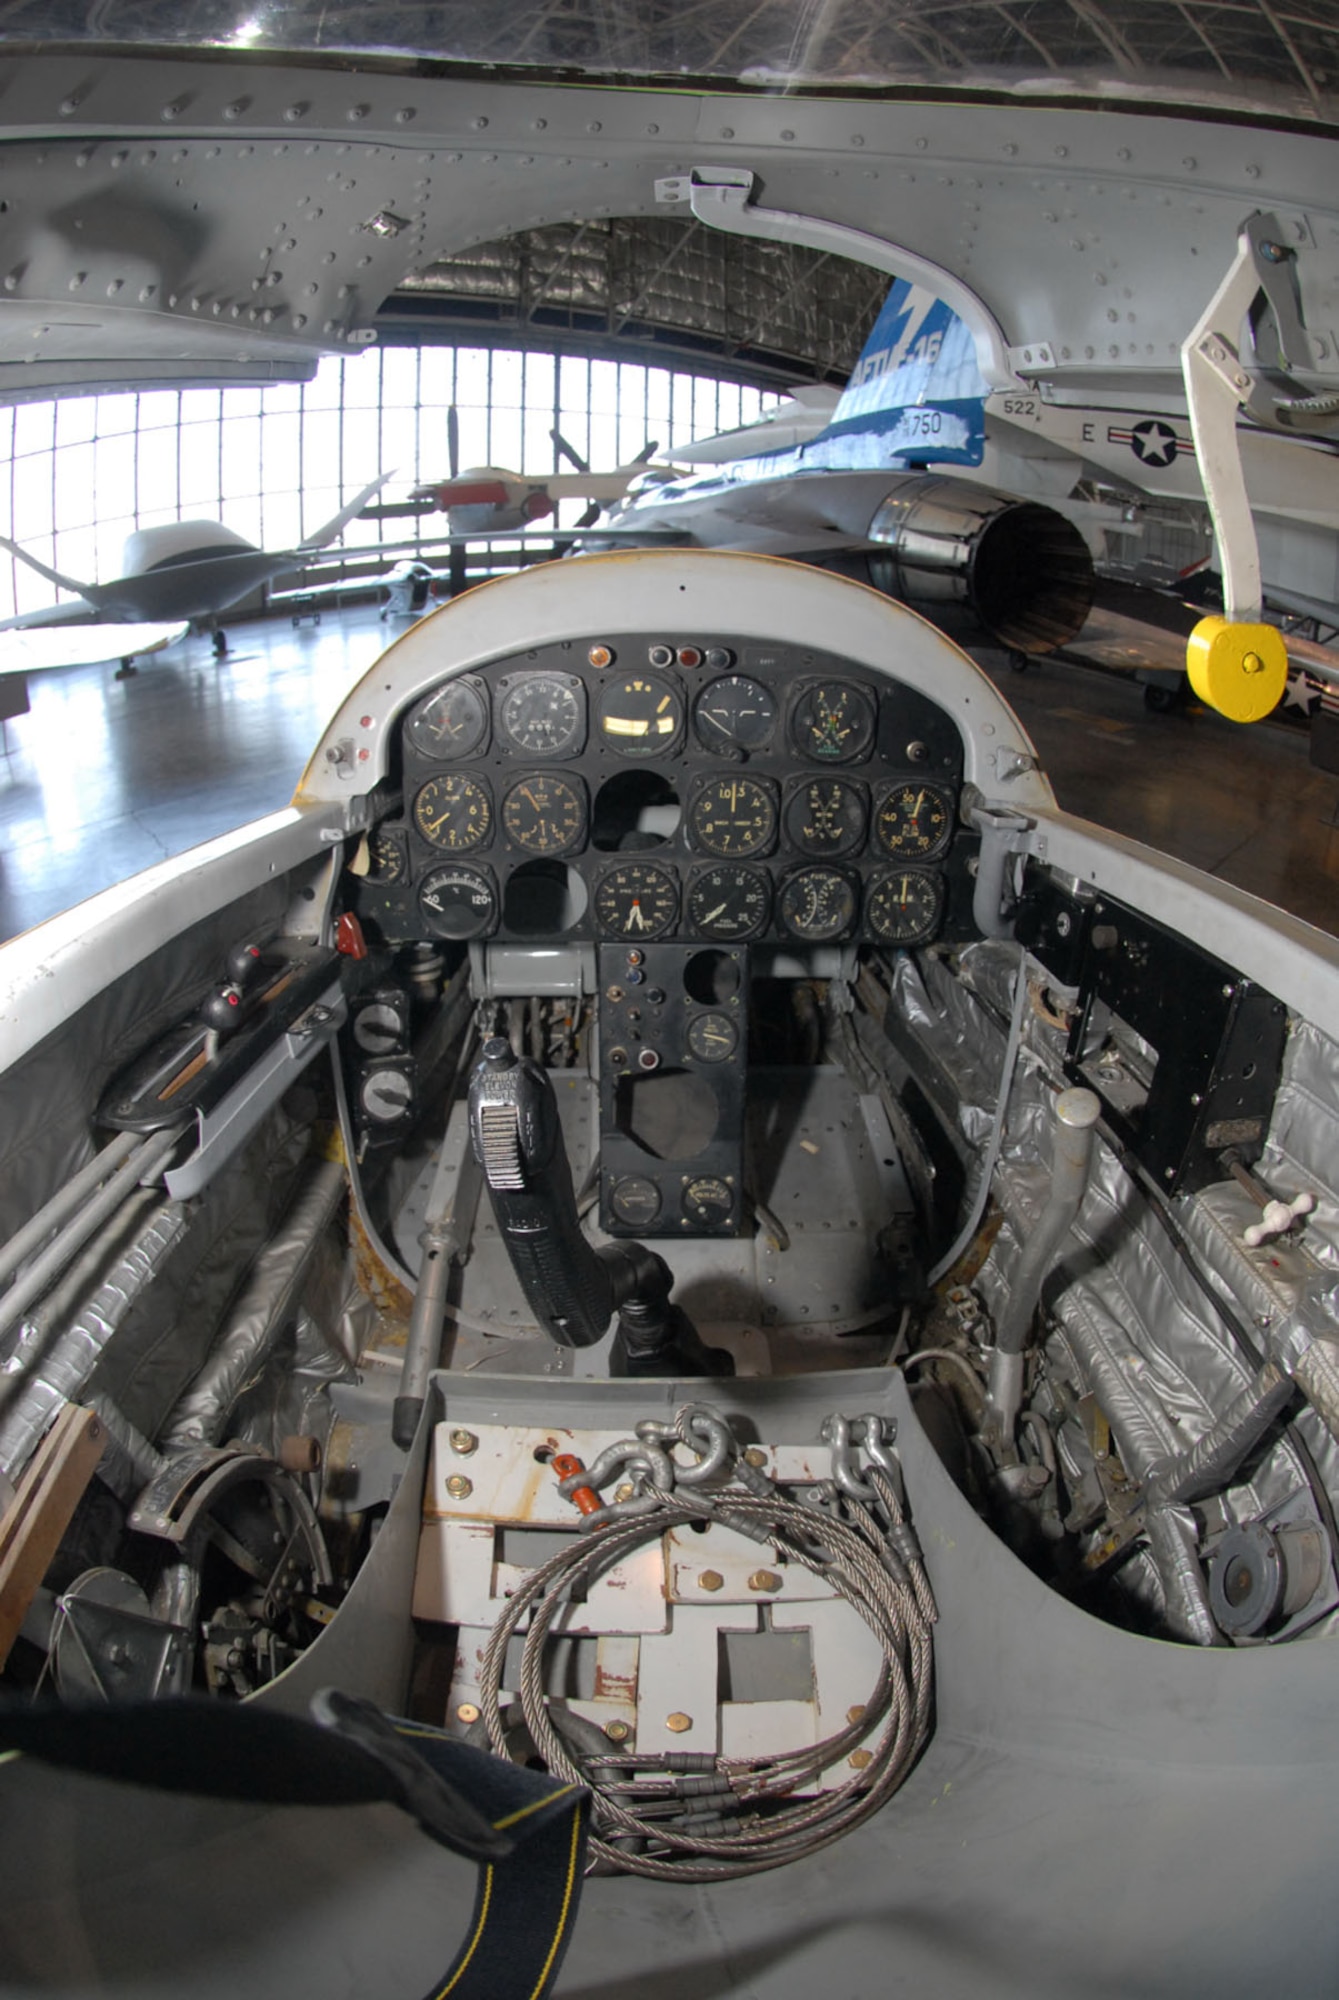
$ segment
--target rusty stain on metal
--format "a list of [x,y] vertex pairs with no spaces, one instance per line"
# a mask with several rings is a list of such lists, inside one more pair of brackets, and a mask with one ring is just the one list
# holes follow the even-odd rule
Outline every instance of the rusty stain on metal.
[[[403,1320],[406,1331],[413,1303],[410,1295],[388,1270],[374,1249],[355,1211],[350,1212],[349,1225],[356,1275],[361,1286],[372,1298],[378,1309],[392,1319]],[[403,1345],[404,1331],[397,1338],[383,1341],[378,1345]]]

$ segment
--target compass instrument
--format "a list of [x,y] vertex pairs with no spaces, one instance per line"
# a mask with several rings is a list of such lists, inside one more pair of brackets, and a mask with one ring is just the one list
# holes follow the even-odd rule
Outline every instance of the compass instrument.
[[651,863],[630,863],[608,870],[599,883],[594,900],[595,917],[604,934],[631,941],[658,938],[673,926],[679,905],[676,882],[666,870]]
[[863,843],[867,818],[866,795],[863,788],[846,779],[826,776],[805,782],[787,800],[784,815],[785,832],[790,842],[804,852],[821,857],[832,857],[854,853]]
[[573,676],[541,672],[515,676],[500,684],[498,723],[500,736],[509,748],[533,757],[559,758],[575,754],[583,745],[585,722],[585,702],[583,684]]
[[763,872],[744,866],[721,866],[704,870],[694,877],[687,894],[686,911],[689,924],[698,936],[719,941],[741,941],[758,936],[767,924],[770,907],[770,888]]
[[693,841],[706,852],[724,857],[741,857],[759,854],[769,847],[775,835],[778,811],[771,790],[760,781],[738,775],[709,780],[694,798],[687,820]]
[[812,683],[800,694],[791,718],[791,735],[796,748],[809,758],[825,763],[842,763],[860,760],[868,755],[874,740],[876,717],[873,699],[865,690],[849,682],[835,680]]
[[602,741],[625,756],[653,756],[669,750],[677,743],[684,721],[683,699],[667,679],[651,672],[620,677],[603,688],[597,704],[597,729]]
[[694,709],[694,721],[697,735],[707,749],[720,753],[735,754],[756,749],[768,742],[775,724],[777,709],[776,699],[762,683],[748,676],[735,674],[716,679],[701,691]]
[[485,747],[489,728],[487,698],[479,683],[471,679],[455,679],[439,688],[416,707],[405,725],[406,738],[423,757],[435,761],[445,761],[467,757]]
[[857,892],[852,879],[840,869],[817,865],[798,870],[783,883],[777,902],[777,912],[780,923],[791,936],[803,942],[831,942],[848,935],[854,923],[857,909]]
[[579,783],[555,773],[542,773],[518,780],[503,798],[501,813],[504,830],[512,844],[528,853],[546,855],[568,852],[580,842],[586,827],[585,799]]
[[891,787],[879,797],[875,810],[874,833],[880,849],[898,858],[924,860],[935,858],[947,847],[952,835],[953,813],[951,802],[939,788],[914,782],[903,782]]
[[882,942],[904,945],[920,942],[932,936],[938,927],[943,907],[944,885],[941,877],[927,870],[906,867],[882,871],[870,884],[866,895],[865,920],[868,931]]
[[457,852],[469,851],[483,844],[489,837],[492,827],[492,807],[488,792],[481,782],[462,774],[445,774],[428,780],[416,796],[413,809],[414,824],[423,838],[435,847]]

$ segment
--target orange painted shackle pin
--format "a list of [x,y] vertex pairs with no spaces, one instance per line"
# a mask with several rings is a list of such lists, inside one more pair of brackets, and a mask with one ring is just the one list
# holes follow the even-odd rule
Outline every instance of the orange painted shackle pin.
[[[582,1515],[589,1515],[602,1510],[604,1503],[594,1489],[587,1485],[577,1487],[567,1496]],[[586,1468],[582,1460],[572,1453],[554,1454],[550,1462],[553,1470],[560,1482],[585,1472]]]

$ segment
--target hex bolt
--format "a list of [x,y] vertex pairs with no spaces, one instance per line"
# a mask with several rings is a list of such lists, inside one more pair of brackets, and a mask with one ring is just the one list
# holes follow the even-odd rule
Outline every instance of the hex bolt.
[[618,1744],[627,1741],[631,1734],[631,1725],[624,1720],[616,1719],[605,1725],[604,1733],[611,1742]]
[[615,1489],[615,1500],[620,1503],[630,1501],[634,1496],[635,1489],[631,1483],[624,1482]]
[[478,1447],[479,1440],[475,1434],[464,1428],[458,1428],[451,1431],[449,1440],[451,1448],[458,1455],[467,1456],[473,1453]]
[[851,1767],[858,1771],[866,1769],[873,1762],[873,1753],[862,1748],[852,1753],[848,1761]]
[[778,1592],[782,1587],[783,1579],[776,1571],[761,1569],[752,1573],[748,1580],[748,1589],[759,1592]]
[[446,1490],[449,1496],[454,1499],[463,1499],[469,1497],[473,1491],[473,1485],[471,1480],[463,1475],[457,1474],[451,1476],[446,1482]]
[[858,1723],[864,1719],[866,1712],[865,1704],[855,1704],[847,1710],[847,1721],[851,1724]]
[[675,1734],[686,1732],[692,1728],[692,1717],[683,1712],[673,1712],[666,1717],[666,1727]]
[[458,1721],[468,1726],[479,1720],[480,1716],[480,1709],[475,1703],[466,1701],[459,1704],[456,1711]]
[[699,1586],[702,1590],[714,1593],[722,1589],[724,1584],[724,1577],[717,1571],[709,1569],[702,1572],[698,1579]]
[[756,1446],[747,1448],[743,1454],[744,1462],[754,1469],[765,1469],[767,1462],[767,1452],[761,1448]]

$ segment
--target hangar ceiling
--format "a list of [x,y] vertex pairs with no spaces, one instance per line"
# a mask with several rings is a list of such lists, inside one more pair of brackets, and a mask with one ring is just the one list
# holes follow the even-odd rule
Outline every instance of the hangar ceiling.
[[888,285],[883,275],[843,258],[795,246],[731,239],[696,222],[665,218],[616,218],[528,230],[429,266],[405,280],[376,317],[383,338],[439,333],[615,352],[620,343],[652,351],[666,360],[694,362],[759,381],[844,379],[857,357]]

